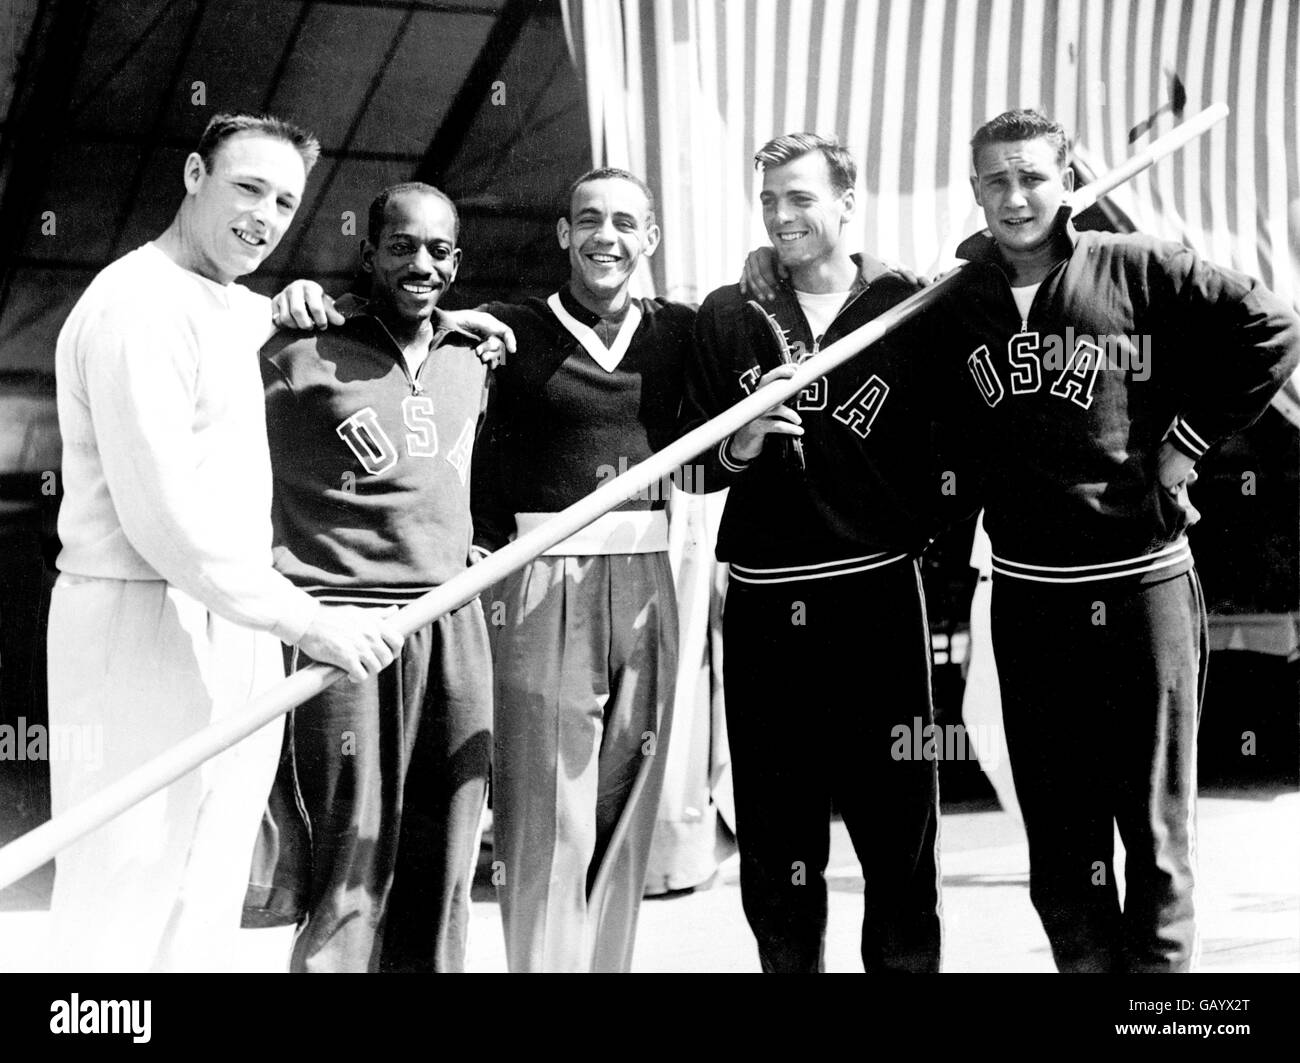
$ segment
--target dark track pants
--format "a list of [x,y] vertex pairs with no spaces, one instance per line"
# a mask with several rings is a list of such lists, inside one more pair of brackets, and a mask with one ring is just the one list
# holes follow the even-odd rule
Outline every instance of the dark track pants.
[[[992,604],[992,635],[1001,688],[1008,749],[1030,848],[1031,894],[1061,971],[1183,972],[1192,968],[1196,946],[1193,894],[1195,859],[1196,736],[1206,664],[1206,613],[1196,571],[1146,586],[1118,588],[1098,582],[1076,589],[995,576]],[[1125,848],[1126,898],[1121,912],[1112,862],[1115,823]]]
[[937,764],[932,760],[893,759],[894,728],[932,724],[929,636],[917,564],[904,560],[867,572],[823,579],[759,585],[730,581],[724,611],[724,677],[741,865],[742,902],[766,972],[819,972],[823,967],[832,800],[842,815],[865,876],[862,958],[866,971],[937,972],[941,942],[937,856],[938,800]]
[[361,685],[342,680],[293,712],[291,755],[282,759],[272,811],[280,820],[280,860],[270,894],[280,900],[294,885],[292,824],[283,823],[285,811],[299,806],[310,832],[310,869],[302,883],[307,919],[295,938],[290,969],[296,972],[451,971],[463,970],[475,849],[491,760],[492,674],[487,632],[478,599],[409,636],[398,661]]

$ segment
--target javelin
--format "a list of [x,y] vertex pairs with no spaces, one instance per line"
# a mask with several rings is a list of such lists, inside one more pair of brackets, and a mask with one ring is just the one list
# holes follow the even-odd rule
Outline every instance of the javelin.
[[1068,199],[1075,214],[1083,211],[1116,187],[1126,182],[1164,157],[1179,149],[1228,116],[1230,110],[1225,103],[1217,103],[1208,107],[1153,142],[1145,149],[1110,171],[1074,192]]
[[[959,267],[801,363],[789,378],[772,381],[569,507],[405,607],[392,616],[391,622],[404,637],[465,603],[556,544],[697,457],[773,407],[779,405],[922,312],[952,289],[964,267]],[[0,848],[0,890],[42,866],[59,851],[343,678],[343,670],[315,663],[280,682],[250,702],[241,711],[202,729],[67,811]],[[1119,167],[1074,192],[1067,200],[1076,212],[1209,129],[1229,113],[1222,103],[1209,107],[1148,146]]]

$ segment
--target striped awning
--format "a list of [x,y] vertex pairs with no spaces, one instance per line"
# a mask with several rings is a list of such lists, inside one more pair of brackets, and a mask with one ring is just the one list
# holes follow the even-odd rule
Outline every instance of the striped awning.
[[802,130],[838,134],[860,164],[858,241],[884,258],[929,271],[950,255],[961,238],[983,225],[969,190],[969,137],[982,121],[1010,107],[1036,106],[1068,126],[1095,170],[1109,169],[1179,120],[1218,100],[1232,107],[1228,121],[1116,193],[1116,200],[1142,231],[1187,243],[1213,260],[1253,275],[1293,303],[1300,304],[1300,147],[1297,143],[1300,11],[1284,0],[701,0],[568,0],[567,17],[590,97],[596,159],[646,173],[660,194],[664,243],[655,265],[656,289],[678,298],[695,299],[736,276],[745,251],[765,241],[756,206],[760,179],[751,166],[753,151],[774,134]]

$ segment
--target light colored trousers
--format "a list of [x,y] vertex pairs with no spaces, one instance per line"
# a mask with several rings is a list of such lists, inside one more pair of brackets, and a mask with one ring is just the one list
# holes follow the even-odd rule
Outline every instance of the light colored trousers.
[[630,968],[636,925],[661,789],[670,726],[678,636],[673,580],[666,552],[541,557],[497,586],[504,622],[497,634],[494,767],[494,844],[508,964],[511,971],[625,971]]
[[[251,854],[279,756],[283,719],[279,719],[62,851],[57,857],[48,956],[51,971],[130,971],[227,970],[232,960]],[[274,637],[232,624],[165,582],[94,579],[64,574],[53,591],[48,631],[49,715],[51,728],[78,727],[102,741],[102,756],[50,759],[52,811],[57,816],[212,722],[243,707],[248,700],[284,676],[280,645]]]

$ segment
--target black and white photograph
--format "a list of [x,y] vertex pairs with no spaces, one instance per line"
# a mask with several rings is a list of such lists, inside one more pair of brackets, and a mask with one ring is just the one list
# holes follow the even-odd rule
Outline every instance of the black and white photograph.
[[[237,1038],[239,999],[427,1008],[427,980],[304,982],[294,974],[497,974],[493,998],[565,993],[509,974],[703,975],[742,1022],[768,998],[743,974],[918,974],[956,977],[830,984],[842,1016],[909,1017],[940,1044],[974,1022],[1009,1029],[1007,1043],[1279,1042],[1300,967],[1300,7],[1277,0],[9,0],[0,12],[0,769],[0,1016],[12,1044],[197,1044],[200,1024]],[[266,1046],[339,1047],[325,1027],[255,1035]],[[439,1007],[474,1016],[490,997],[462,979]],[[788,1001],[784,1020],[807,1037],[819,1025]],[[1118,975],[1209,974],[1188,984]]]

